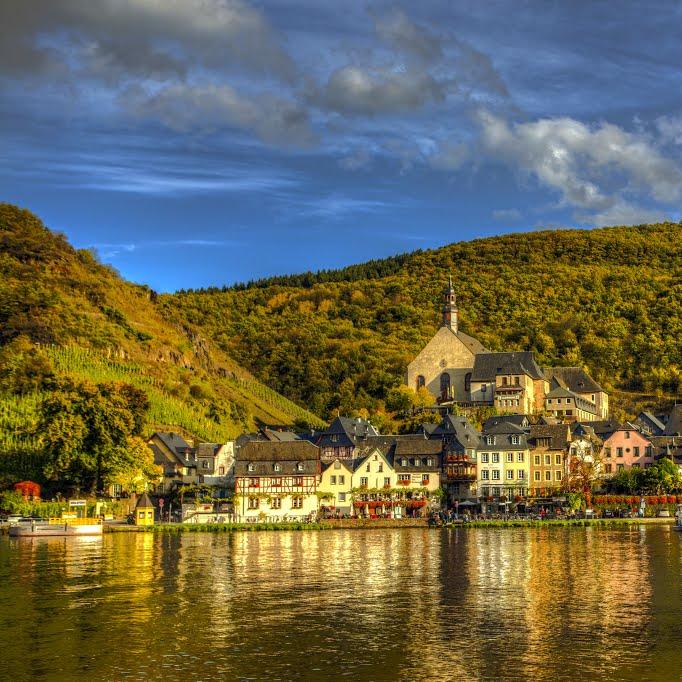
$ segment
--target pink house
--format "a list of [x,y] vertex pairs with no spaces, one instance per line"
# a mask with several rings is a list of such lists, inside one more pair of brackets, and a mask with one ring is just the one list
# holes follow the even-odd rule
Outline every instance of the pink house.
[[604,475],[609,476],[624,468],[638,467],[645,468],[654,464],[653,449],[651,441],[643,435],[630,423],[626,422],[613,433],[604,442],[601,454]]

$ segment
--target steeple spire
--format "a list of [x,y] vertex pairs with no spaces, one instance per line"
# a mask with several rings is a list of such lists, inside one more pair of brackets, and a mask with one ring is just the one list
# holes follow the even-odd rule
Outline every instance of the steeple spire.
[[444,293],[443,318],[442,326],[445,326],[449,328],[456,334],[458,333],[458,309],[456,303],[456,297],[453,286],[451,274],[448,281],[448,286]]

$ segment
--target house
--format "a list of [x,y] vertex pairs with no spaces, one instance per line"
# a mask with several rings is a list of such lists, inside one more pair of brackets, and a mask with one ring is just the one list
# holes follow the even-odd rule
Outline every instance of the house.
[[636,426],[629,422],[625,422],[613,431],[609,437],[604,440],[601,455],[604,476],[610,476],[623,469],[636,468],[645,468],[651,466],[654,462],[654,449],[651,440],[639,431]]
[[338,458],[329,462],[321,462],[322,470],[318,489],[320,500],[320,509],[329,512],[345,516],[353,513],[352,499],[353,479],[353,460]]
[[198,482],[196,450],[179,434],[175,432],[163,432],[157,431],[146,441],[154,454],[154,462],[163,468],[162,479],[157,489],[158,492],[168,492],[174,487]]
[[234,466],[235,486],[235,513],[239,521],[299,519],[308,518],[318,512],[318,482],[321,472],[319,449],[307,440],[281,441],[248,441],[236,450]]
[[368,438],[379,436],[378,432],[369,421],[359,418],[349,418],[337,416],[326,430],[309,434],[304,437],[319,447],[322,461],[329,462],[337,459],[354,459],[356,447],[366,444]]
[[652,412],[642,411],[632,423],[639,428],[642,433],[651,436],[660,436],[664,434],[666,427],[666,425],[656,416]]
[[544,368],[545,375],[550,384],[549,388],[550,392],[558,388],[567,389],[584,400],[594,405],[594,419],[608,419],[609,413],[609,396],[599,384],[591,378],[585,370],[579,367],[555,367],[551,368]]
[[354,513],[359,516],[394,515],[393,502],[397,485],[397,476],[388,455],[377,448],[370,448],[363,456],[355,460],[353,466],[352,485]]
[[455,401],[470,401],[469,383],[476,354],[487,352],[486,348],[477,340],[461,331],[459,323],[459,314],[451,277],[444,293],[441,325],[436,333],[408,366],[405,378],[406,384],[415,390],[425,388],[441,403]]
[[682,404],[673,407],[667,418],[663,435],[668,436],[682,436]]
[[601,459],[602,441],[595,433],[594,429],[590,426],[578,423],[569,424],[571,432],[566,471],[566,489],[573,491],[583,491],[591,489],[592,483],[603,475],[603,467]]
[[470,381],[470,399],[474,402],[492,404],[498,411],[524,415],[540,412],[544,409],[544,398],[548,388],[548,383],[532,352],[518,352],[482,353],[476,356]]
[[528,440],[530,451],[530,487],[532,496],[550,496],[557,493],[564,486],[566,473],[568,450],[571,438],[571,432],[569,426],[565,424],[551,425],[538,425],[531,426]]
[[477,468],[476,470],[477,450],[480,445],[480,434],[465,417],[448,414],[432,433],[430,438],[439,440],[442,444],[443,450],[442,458],[443,464],[442,482],[448,506],[452,506],[456,502],[471,500],[476,497]]
[[529,448],[526,431],[513,424],[502,422],[483,431],[477,454],[477,482],[479,497],[484,501],[503,502],[527,496],[528,492],[530,473]]
[[483,425],[483,428],[486,429],[503,422],[507,423],[512,423],[521,428],[527,431],[530,427],[530,422],[527,415],[523,414],[505,414],[491,417],[487,419]]
[[565,421],[589,421],[597,418],[597,409],[596,405],[580,395],[564,387],[557,387],[546,393],[544,404],[546,412]]
[[418,435],[409,435],[396,438],[392,453],[393,464],[396,474],[398,487],[410,490],[417,488],[424,488],[431,495],[441,487],[441,456],[443,449],[442,443],[435,440],[430,440]]
[[234,465],[234,441],[223,444],[213,443],[199,443],[196,448],[198,482],[216,486],[229,486],[233,483]]

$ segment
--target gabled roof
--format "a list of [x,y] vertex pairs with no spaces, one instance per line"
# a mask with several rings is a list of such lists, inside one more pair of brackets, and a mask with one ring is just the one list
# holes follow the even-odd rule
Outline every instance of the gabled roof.
[[534,353],[529,351],[518,352],[484,353],[477,354],[474,359],[474,365],[471,378],[472,381],[494,381],[497,374],[525,374],[534,379],[544,379],[544,374],[534,359]]
[[491,417],[487,419],[482,428],[485,430],[499,423],[505,422],[514,424],[522,428],[527,428],[529,425],[529,421],[527,415],[519,414],[513,414],[509,415],[503,415]]
[[619,429],[620,425],[616,420],[596,420],[594,421],[590,421],[582,422],[583,425],[591,427],[595,434],[600,438],[604,439],[609,437],[614,432]]
[[454,331],[452,333],[475,355],[482,353],[488,353],[489,351],[476,339],[463,332],[459,331],[455,334]]
[[406,436],[396,440],[393,450],[394,457],[399,456],[422,455],[433,455],[440,454],[443,449],[443,445],[441,441],[437,440],[429,440],[421,436]]
[[221,444],[213,443],[198,443],[196,450],[197,457],[204,458],[209,457],[213,457],[219,451],[222,446]]
[[494,424],[482,431],[482,435],[508,434],[513,435],[520,434],[524,436],[526,432],[522,428],[511,422],[502,421]]
[[261,430],[261,432],[266,440],[282,442],[289,441],[300,440],[299,435],[291,431],[270,429],[266,427]]
[[579,367],[551,367],[543,369],[545,376],[552,385],[568,389],[576,393],[595,393],[603,390],[599,384],[591,378],[585,370]]
[[[157,437],[182,466],[196,466],[196,452],[179,433],[171,432],[162,432],[158,431],[151,435],[150,440]],[[167,460],[166,454],[152,444],[152,449],[155,455],[155,463],[160,464]]]
[[666,427],[664,423],[656,417],[653,413],[645,411],[640,412],[635,421],[639,425],[645,430],[653,435],[663,435]]

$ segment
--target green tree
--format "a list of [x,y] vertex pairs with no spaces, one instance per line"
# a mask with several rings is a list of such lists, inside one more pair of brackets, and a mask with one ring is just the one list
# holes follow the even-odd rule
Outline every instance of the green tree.
[[42,402],[38,433],[43,441],[46,458],[45,475],[52,480],[79,486],[92,492],[99,490],[103,482],[111,475],[130,467],[130,436],[140,436],[148,403],[144,392],[123,382],[105,383],[77,382],[70,379],[62,379],[57,384],[54,391]]

